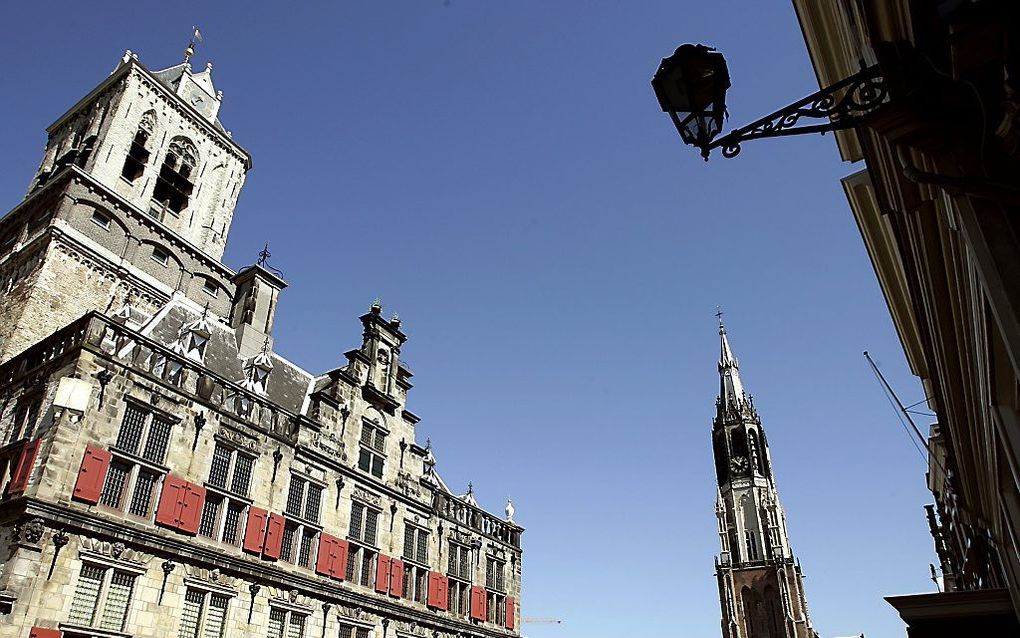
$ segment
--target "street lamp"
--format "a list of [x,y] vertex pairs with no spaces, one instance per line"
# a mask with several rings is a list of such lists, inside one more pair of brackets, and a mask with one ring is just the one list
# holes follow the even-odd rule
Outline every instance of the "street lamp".
[[[720,148],[724,157],[731,158],[741,152],[741,142],[754,139],[849,129],[859,125],[864,117],[887,101],[888,87],[877,64],[867,68],[861,63],[861,71],[758,120],[719,137],[726,114],[725,94],[731,83],[723,55],[704,45],[684,44],[677,48],[673,55],[662,60],[651,83],[663,111],[668,113],[684,142],[699,149],[706,162],[712,149]],[[797,126],[802,117],[825,119],[825,123]]]
[[663,111],[668,112],[684,143],[700,148],[707,162],[710,143],[721,131],[725,114],[725,94],[730,85],[729,75],[724,57],[714,49],[703,45],[684,44],[677,48],[673,55],[662,60],[652,80],[652,85]]

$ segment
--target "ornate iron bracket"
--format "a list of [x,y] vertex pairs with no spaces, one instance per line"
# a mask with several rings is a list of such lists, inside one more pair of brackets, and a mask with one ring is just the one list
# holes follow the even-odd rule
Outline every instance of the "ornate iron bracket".
[[[888,86],[878,65],[865,68],[858,73],[778,110],[747,125],[729,132],[701,149],[702,155],[707,162],[711,149],[720,148],[724,157],[731,158],[740,153],[742,142],[763,138],[834,131],[852,128],[860,124],[863,117],[884,103],[888,94]],[[826,123],[796,126],[802,118],[827,119]]]

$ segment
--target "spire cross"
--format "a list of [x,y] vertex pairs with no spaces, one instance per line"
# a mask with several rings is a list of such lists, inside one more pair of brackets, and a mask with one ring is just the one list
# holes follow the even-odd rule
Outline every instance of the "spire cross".
[[715,314],[716,319],[717,318],[720,328],[724,327],[723,326],[723,318],[724,314],[720,306],[717,306],[717,310]]

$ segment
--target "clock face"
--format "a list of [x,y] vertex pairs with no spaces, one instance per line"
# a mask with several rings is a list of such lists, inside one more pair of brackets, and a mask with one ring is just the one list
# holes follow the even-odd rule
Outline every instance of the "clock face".
[[200,88],[192,84],[186,91],[185,96],[185,100],[194,108],[205,115],[209,115],[212,99]]
[[743,475],[747,473],[748,467],[748,458],[741,456],[737,456],[732,459],[731,464],[732,469],[735,474],[739,475]]

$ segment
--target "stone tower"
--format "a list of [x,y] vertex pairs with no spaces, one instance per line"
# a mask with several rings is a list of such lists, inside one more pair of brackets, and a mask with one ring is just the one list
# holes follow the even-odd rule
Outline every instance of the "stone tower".
[[120,312],[138,326],[172,298],[181,297],[224,317],[231,312],[232,272],[220,262],[237,198],[252,160],[217,119],[223,94],[213,87],[210,62],[202,72],[193,72],[189,61],[156,72],[145,68],[129,50],[107,78],[48,127],[45,153],[24,200],[6,216],[0,234],[0,286],[6,300],[0,312],[0,363],[88,311]]
[[732,352],[724,326],[720,322],[720,392],[716,403],[717,411],[713,424],[713,446],[718,485],[716,507],[721,548],[716,567],[722,614],[722,635],[726,638],[815,638],[805,599],[802,572],[788,541],[784,511],[778,497],[767,440],[752,399],[745,391],[740,376],[738,363]]

